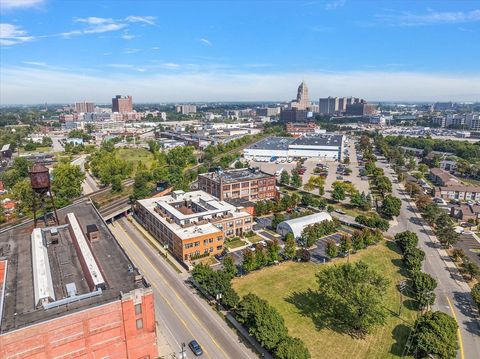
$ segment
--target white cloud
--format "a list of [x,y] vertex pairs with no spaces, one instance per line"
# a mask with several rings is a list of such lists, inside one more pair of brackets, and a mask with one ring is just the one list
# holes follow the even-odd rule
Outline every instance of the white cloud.
[[39,5],[45,2],[45,0],[1,0],[0,3],[0,8],[4,9],[25,8]]
[[168,69],[179,69],[180,67],[180,65],[176,63],[165,63],[161,66]]
[[376,18],[383,22],[387,23],[394,26],[420,26],[438,24],[445,24],[464,23],[480,21],[480,9],[476,9],[468,12],[459,11],[455,12],[439,12],[430,9],[426,13],[418,14],[410,12],[392,12],[392,11],[385,13],[377,14]]
[[29,61],[23,61],[24,64],[38,66],[42,67],[46,67],[49,65],[45,62]]
[[113,19],[111,18],[90,17],[89,17],[85,18],[76,18],[75,21],[78,22],[86,23],[92,25],[96,25],[108,23],[113,23]]
[[137,22],[144,23],[150,25],[155,25],[155,21],[156,17],[154,16],[128,16],[125,20],[128,22],[133,22],[133,23]]
[[33,40],[35,38],[28,35],[27,32],[20,27],[16,25],[5,23],[0,23],[0,46],[10,46],[14,45]]
[[128,33],[126,30],[121,36],[124,40],[131,40],[135,38],[137,36]]
[[126,54],[132,54],[136,53],[140,51],[140,49],[132,48],[127,48],[123,50],[123,53]]
[[208,39],[204,38],[200,38],[199,41],[208,46],[212,46],[212,44]]
[[294,96],[299,82],[305,78],[312,99],[329,96],[357,96],[372,101],[380,100],[389,101],[477,101],[480,97],[480,74],[468,74],[462,75],[403,72],[372,71],[336,73],[313,72],[309,73],[273,73],[269,74],[249,73],[202,72],[192,73],[160,73],[150,70],[146,73],[140,72],[141,66],[127,67],[122,75],[115,74],[100,76],[83,74],[39,68],[11,67],[3,66],[0,71],[0,104],[59,102],[71,102],[88,94],[96,102],[106,102],[115,93],[131,93],[135,102],[222,101],[250,101],[289,100]]
[[346,0],[332,0],[334,1],[330,1],[325,4],[325,9],[328,10],[335,10],[344,6],[345,6],[346,2]]

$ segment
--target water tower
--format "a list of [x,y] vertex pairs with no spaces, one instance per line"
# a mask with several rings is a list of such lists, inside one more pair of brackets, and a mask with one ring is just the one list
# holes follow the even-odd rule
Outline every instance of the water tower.
[[50,177],[48,168],[38,163],[35,163],[30,170],[29,174],[31,182],[31,186],[35,194],[33,202],[33,206],[34,222],[35,227],[37,227],[37,218],[36,214],[37,208],[37,197],[40,203],[40,207],[43,211],[44,220],[46,226],[48,226],[47,213],[45,205],[45,201],[47,197],[49,197],[54,211],[54,219],[57,225],[59,223],[58,218],[51,189]]

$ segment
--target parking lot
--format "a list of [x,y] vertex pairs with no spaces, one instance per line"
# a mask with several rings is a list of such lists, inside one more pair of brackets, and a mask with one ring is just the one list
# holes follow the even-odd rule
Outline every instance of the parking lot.
[[463,250],[470,260],[480,266],[480,243],[474,238],[472,234],[462,234],[459,239],[455,245],[455,247]]

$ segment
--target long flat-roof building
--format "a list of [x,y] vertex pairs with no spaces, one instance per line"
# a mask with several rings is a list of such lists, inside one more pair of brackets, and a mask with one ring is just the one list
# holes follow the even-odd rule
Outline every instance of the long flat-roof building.
[[246,159],[261,160],[267,160],[273,157],[285,158],[304,157],[316,157],[327,160],[343,160],[344,146],[344,136],[336,134],[307,134],[299,138],[283,137],[269,137],[261,140],[244,149],[244,155]]
[[220,170],[203,174],[199,174],[198,179],[198,188],[222,200],[239,199],[244,199],[247,201],[253,201],[274,198],[277,196],[276,185],[276,176],[260,171],[258,168],[250,169]]
[[[154,358],[158,356],[156,340],[154,303],[152,290],[123,251],[105,224],[91,204],[85,202],[58,210],[59,218],[67,218],[67,223],[56,227],[34,228],[31,222],[0,232],[0,358],[6,358],[108,357],[115,358]],[[99,233],[98,241],[90,241],[84,234],[88,225],[95,225]]]
[[140,200],[135,203],[135,213],[141,224],[148,230],[151,235],[163,245],[168,246],[168,250],[177,258],[183,261],[190,261],[200,257],[214,255],[220,253],[224,250],[224,237],[242,236],[251,230],[252,222],[252,216],[241,207],[236,207],[205,192],[200,190],[191,192],[175,191],[166,196]]

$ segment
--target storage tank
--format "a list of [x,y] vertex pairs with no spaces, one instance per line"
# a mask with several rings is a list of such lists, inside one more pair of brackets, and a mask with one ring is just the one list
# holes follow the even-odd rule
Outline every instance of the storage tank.
[[50,182],[49,169],[39,163],[34,164],[29,172],[31,182],[31,186],[34,191],[38,193],[47,192],[50,188]]

